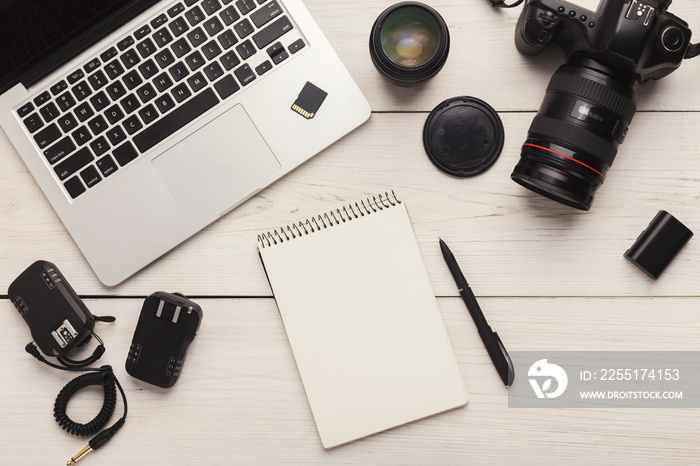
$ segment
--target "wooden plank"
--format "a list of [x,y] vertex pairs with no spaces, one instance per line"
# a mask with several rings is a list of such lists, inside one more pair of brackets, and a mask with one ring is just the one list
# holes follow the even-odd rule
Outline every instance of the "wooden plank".
[[648,278],[621,256],[661,208],[669,211],[696,232],[700,227],[697,186],[700,179],[700,113],[640,113],[589,213],[579,212],[534,194],[508,180],[533,115],[529,113],[501,113],[507,133],[504,154],[489,172],[471,179],[454,178],[437,170],[425,155],[420,138],[425,114],[374,114],[368,123],[113,290],[101,286],[5,136],[0,132],[0,151],[4,162],[0,183],[0,259],[0,283],[8,284],[33,261],[41,258],[56,263],[81,295],[144,295],[163,287],[198,296],[271,296],[255,247],[257,234],[391,188],[406,201],[437,295],[456,295],[455,288],[438,250],[437,237],[441,235],[455,252],[478,296],[700,296],[700,249],[693,239],[657,282]]
[[[447,64],[435,78],[425,86],[408,89],[397,88],[385,82],[371,64],[368,46],[370,30],[377,16],[396,0],[364,0],[351,2],[322,0],[305,0],[306,5],[365,94],[374,110],[430,110],[444,99],[458,95],[469,95],[481,98],[500,111],[536,110],[542,101],[547,84],[557,67],[565,62],[565,57],[560,48],[552,47],[538,57],[528,57],[518,54],[513,41],[515,27],[521,8],[507,10],[491,8],[489,0],[451,1],[429,2],[446,20],[450,32],[451,46]],[[700,110],[700,94],[694,91],[697,87],[697,77],[700,73],[700,58],[684,62],[672,75],[640,88],[639,110]],[[692,30],[700,28],[700,2],[692,0],[675,0],[669,9],[672,13],[689,23]]]
[[[129,414],[126,424],[110,443],[86,460],[101,465],[144,464],[168,465],[203,464],[456,464],[694,464],[700,454],[700,418],[690,409],[508,409],[507,391],[496,374],[462,302],[454,297],[438,300],[471,399],[466,407],[406,425],[327,452],[322,449],[281,321],[272,299],[199,299],[205,314],[199,334],[192,345],[180,379],[172,389],[158,389],[129,377],[123,367],[142,301],[138,299],[102,299],[85,301],[94,314],[118,316],[114,324],[98,324],[97,330],[108,348],[100,363],[112,365],[128,396]],[[514,299],[481,299],[482,307],[510,350],[626,350],[695,350],[700,325],[697,318],[698,299]],[[0,346],[3,374],[0,380],[0,411],[5,422],[0,425],[0,446],[6,464],[55,464],[68,459],[86,445],[88,440],[69,436],[55,425],[51,413],[54,399],[61,387],[76,375],[50,369],[34,360],[22,350],[30,337],[26,326],[7,301],[2,301],[0,311],[7,317]],[[71,401],[70,416],[85,423],[100,409],[101,392],[86,389]]]

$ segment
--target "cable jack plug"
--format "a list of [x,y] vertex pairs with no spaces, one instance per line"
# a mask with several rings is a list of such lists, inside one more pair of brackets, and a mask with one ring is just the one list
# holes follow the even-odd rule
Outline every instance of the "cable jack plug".
[[110,440],[123,425],[125,421],[125,418],[121,418],[111,427],[101,432],[89,441],[89,444],[67,462],[66,466],[72,466],[81,460],[91,452],[100,448]]

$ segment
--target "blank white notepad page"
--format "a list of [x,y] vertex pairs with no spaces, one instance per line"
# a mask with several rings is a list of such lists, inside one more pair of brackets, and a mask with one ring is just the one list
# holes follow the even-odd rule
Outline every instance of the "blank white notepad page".
[[383,198],[375,204],[355,205],[351,215],[339,211],[320,228],[276,244],[259,243],[260,253],[281,315],[323,445],[329,448],[414,420],[467,404],[467,395],[405,206],[399,200]]

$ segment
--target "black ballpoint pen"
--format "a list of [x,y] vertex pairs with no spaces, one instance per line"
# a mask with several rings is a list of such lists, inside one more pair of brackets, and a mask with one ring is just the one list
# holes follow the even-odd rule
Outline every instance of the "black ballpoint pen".
[[506,350],[497,333],[492,331],[486,320],[480,307],[474,295],[456,261],[454,256],[444,241],[439,239],[440,246],[442,254],[453,277],[457,285],[460,294],[477,328],[479,334],[496,369],[503,382],[507,386],[511,386],[514,380],[514,370],[512,362]]

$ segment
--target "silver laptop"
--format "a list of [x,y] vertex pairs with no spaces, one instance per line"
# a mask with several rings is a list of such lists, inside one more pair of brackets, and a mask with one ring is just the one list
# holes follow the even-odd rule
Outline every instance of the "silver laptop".
[[369,105],[300,0],[7,0],[0,7],[0,28],[6,38],[0,50],[0,123],[102,283],[112,286],[122,281],[366,121],[370,114]]

